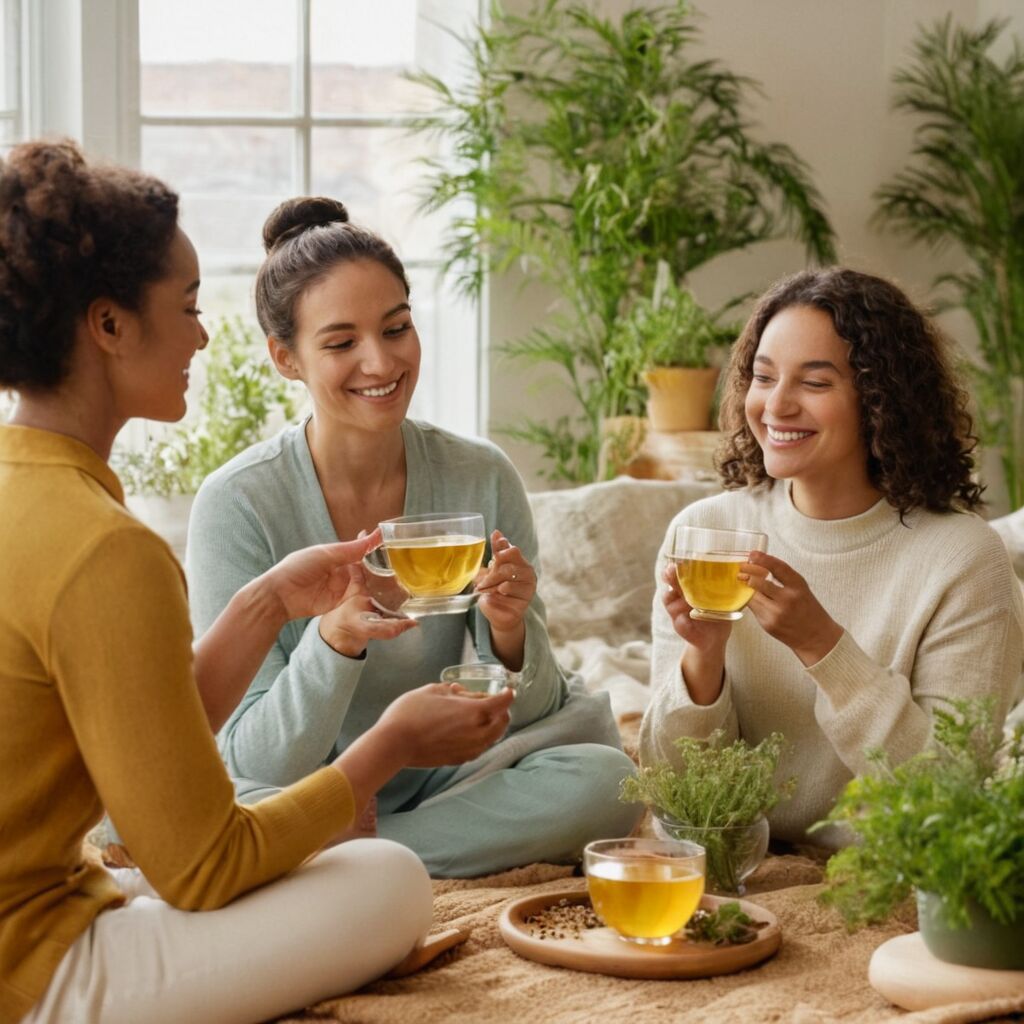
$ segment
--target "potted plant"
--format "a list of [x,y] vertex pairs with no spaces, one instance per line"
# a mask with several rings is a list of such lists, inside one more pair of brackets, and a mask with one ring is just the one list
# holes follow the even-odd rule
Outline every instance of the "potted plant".
[[938,710],[934,713],[934,747],[894,768],[880,752],[873,755],[877,772],[851,780],[827,820],[846,824],[857,841],[831,858],[827,868],[828,888],[822,898],[837,907],[851,927],[884,919],[914,891],[917,897],[922,938],[933,955],[946,962],[999,969],[1024,970],[1024,735],[1019,726],[1007,744],[993,721],[992,701],[953,701],[953,712]]
[[424,208],[452,211],[443,248],[463,290],[478,296],[488,272],[501,273],[513,266],[554,289],[558,305],[542,327],[501,348],[505,356],[556,368],[576,410],[555,420],[527,419],[503,432],[542,447],[550,479],[570,483],[591,481],[597,476],[603,420],[644,413],[643,369],[619,324],[637,298],[651,292],[659,259],[667,263],[676,282],[718,255],[781,236],[800,237],[813,259],[834,259],[833,235],[803,161],[787,146],[756,141],[743,114],[750,82],[717,63],[691,55],[696,29],[689,4],[633,5],[617,20],[604,18],[582,3],[545,0],[520,17],[494,6],[490,28],[481,26],[463,40],[470,71],[456,87],[425,73],[415,79],[433,92],[436,108],[416,122],[415,130],[436,134],[450,155],[430,162]]
[[934,284],[945,291],[944,305],[964,308],[977,330],[980,363],[967,363],[975,380],[982,439],[1000,452],[1011,510],[1024,505],[1024,148],[1024,53],[1017,39],[1001,62],[991,54],[1000,45],[1005,22],[992,21],[977,30],[955,27],[949,17],[923,32],[914,49],[914,63],[897,73],[895,108],[920,116],[914,135],[913,163],[877,192],[878,219],[911,239],[939,249],[953,244],[968,258],[968,270],[939,275]]
[[720,325],[717,317],[704,309],[689,291],[672,281],[670,267],[665,261],[659,261],[652,295],[638,298],[620,320],[613,348],[640,352],[644,367],[641,376],[648,390],[646,409],[651,429],[661,432],[709,430],[711,426],[713,402],[720,368],[711,359],[735,340],[739,330],[738,325]]
[[133,450],[122,446],[115,451],[111,461],[124,486],[130,509],[169,541],[179,555],[183,553],[185,530],[194,493],[209,473],[266,435],[272,420],[286,420],[295,415],[297,393],[292,384],[279,376],[247,324],[240,318],[224,318],[215,325],[208,346],[195,357],[199,378],[205,378],[195,417],[148,437],[143,447]]
[[753,747],[741,739],[724,745],[722,730],[715,731],[706,742],[685,737],[675,741],[681,763],[678,769],[668,764],[643,767],[621,785],[621,800],[644,803],[652,812],[657,830],[667,837],[695,842],[705,847],[708,888],[720,893],[743,894],[745,879],[755,870],[767,851],[769,836],[767,812],[793,791],[794,779],[777,786],[775,778],[785,740],[776,732]]

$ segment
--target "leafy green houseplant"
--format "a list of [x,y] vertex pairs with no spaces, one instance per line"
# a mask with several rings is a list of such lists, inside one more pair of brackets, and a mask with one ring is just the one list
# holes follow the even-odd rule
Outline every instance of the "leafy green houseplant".
[[691,55],[696,32],[689,4],[634,5],[617,20],[604,19],[581,3],[547,0],[518,17],[494,8],[491,24],[462,39],[471,72],[458,87],[424,73],[416,79],[432,91],[436,109],[418,120],[416,130],[438,134],[455,157],[430,162],[425,208],[453,210],[443,249],[464,291],[479,295],[487,275],[518,267],[526,278],[546,283],[557,294],[557,307],[544,325],[504,347],[504,354],[531,364],[553,365],[572,399],[573,413],[554,420],[525,420],[504,432],[542,447],[552,481],[585,482],[596,477],[602,419],[642,414],[645,400],[640,364],[621,323],[639,297],[651,294],[658,262],[665,261],[675,282],[716,256],[784,235],[801,239],[814,259],[834,258],[832,233],[804,163],[785,145],[755,141],[743,113],[750,82],[713,61]]
[[711,359],[717,354],[722,354],[739,334],[739,324],[719,324],[719,317],[710,313],[699,304],[689,290],[680,287],[673,281],[667,262],[659,261],[652,295],[639,297],[620,320],[614,339],[613,350],[632,353],[642,366],[640,375],[648,390],[647,415],[653,429],[658,431],[707,430],[711,423],[711,412],[719,368]]
[[[828,889],[822,897],[837,908],[852,927],[885,919],[914,889],[918,892],[922,934],[932,953],[944,960],[953,945],[955,962],[1024,970],[1024,736],[1019,729],[1000,757],[1003,735],[993,721],[991,701],[955,701],[952,711],[936,710],[933,748],[893,768],[879,752],[873,755],[877,772],[852,779],[827,820],[849,825],[858,841],[832,857],[827,868]],[[980,949],[992,934],[993,949]]]
[[669,837],[694,841],[705,847],[708,886],[722,893],[743,892],[742,881],[757,866],[767,850],[769,832],[766,814],[782,799],[789,797],[795,784],[794,779],[779,785],[774,781],[785,742],[776,732],[752,747],[741,739],[725,745],[721,729],[702,742],[685,736],[675,741],[681,763],[678,769],[666,764],[644,767],[621,784],[621,800],[646,804]]
[[946,305],[960,307],[970,315],[978,336],[980,364],[971,363],[983,441],[999,450],[1012,509],[1024,505],[1024,52],[1016,39],[1002,61],[992,55],[1006,24],[995,20],[976,30],[955,27],[949,17],[924,31],[915,45],[913,63],[896,74],[896,109],[918,116],[911,164],[878,191],[878,219],[909,238],[939,249],[953,244],[967,257],[968,269],[935,278]]
[[198,405],[198,415],[192,420],[178,424],[160,436],[150,436],[142,449],[117,451],[112,462],[128,494],[164,497],[194,494],[207,475],[237,454],[264,437],[272,417],[290,418],[295,415],[296,397],[293,385],[279,376],[262,347],[256,344],[252,330],[239,317],[218,321],[207,347],[195,357],[206,377]]

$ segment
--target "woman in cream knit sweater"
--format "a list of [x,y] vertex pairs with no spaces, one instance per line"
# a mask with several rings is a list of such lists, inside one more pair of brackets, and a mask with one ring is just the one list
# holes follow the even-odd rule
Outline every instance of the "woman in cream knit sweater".
[[775,285],[760,301],[735,347],[726,382],[721,421],[727,437],[718,462],[727,492],[686,507],[670,525],[662,552],[670,554],[677,525],[758,530],[768,535],[768,554],[753,551],[739,572],[755,592],[742,619],[734,623],[695,621],[670,568],[657,570],[668,589],[654,600],[652,701],[641,728],[641,759],[645,764],[675,759],[674,740],[681,736],[706,737],[717,728],[755,744],[774,730],[785,734],[789,751],[780,773],[797,777],[796,794],[771,814],[772,834],[794,841],[826,814],[847,780],[867,767],[866,752],[880,748],[896,761],[922,750],[931,735],[931,711],[951,698],[991,695],[1004,715],[1021,670],[1024,626],[1021,592],[1000,539],[977,514],[982,490],[971,478],[974,442],[965,394],[950,373],[938,330],[890,283],[847,269],[802,272]]

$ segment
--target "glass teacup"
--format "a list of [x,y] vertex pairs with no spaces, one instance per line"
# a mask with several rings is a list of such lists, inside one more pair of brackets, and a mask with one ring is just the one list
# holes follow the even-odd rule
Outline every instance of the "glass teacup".
[[697,908],[704,892],[705,850],[696,843],[671,840],[632,837],[591,842],[584,848],[584,865],[591,902],[597,915],[625,941],[648,945],[665,945],[684,927]]
[[450,666],[443,669],[440,675],[440,682],[457,683],[466,690],[487,695],[495,695],[507,687],[518,693],[520,678],[518,673],[510,671],[503,665],[496,663],[473,662]]
[[381,521],[382,547],[363,558],[367,585],[374,605],[383,612],[414,617],[425,615],[465,612],[476,598],[471,584],[481,567],[486,541],[483,515],[468,513],[427,513]]
[[690,617],[698,620],[733,621],[742,618],[742,611],[754,594],[753,588],[738,578],[739,569],[752,551],[766,551],[768,540],[764,532],[678,526],[675,531],[671,560],[675,564],[676,574],[684,597],[691,606]]

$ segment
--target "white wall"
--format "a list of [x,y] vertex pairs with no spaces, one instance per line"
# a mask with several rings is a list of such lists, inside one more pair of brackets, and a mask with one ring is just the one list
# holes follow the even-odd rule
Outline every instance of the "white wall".
[[[1024,38],[1024,4],[1017,0],[773,0],[697,0],[703,18],[700,51],[761,82],[763,94],[749,109],[760,139],[789,143],[810,165],[838,236],[840,261],[897,280],[915,300],[927,302],[934,275],[957,264],[955,253],[939,258],[870,227],[873,191],[906,163],[910,148],[911,119],[890,112],[892,72],[906,61],[919,24],[932,22],[949,12],[962,24],[974,26],[992,17],[1011,17],[1011,29]],[[746,290],[761,290],[776,278],[804,265],[800,245],[780,242],[725,256],[698,271],[691,282],[699,298],[712,306]],[[536,450],[506,441],[494,429],[524,413],[544,416],[560,407],[552,388],[535,395],[526,390],[531,379],[491,353],[489,427],[496,441],[508,450],[531,487],[542,487]],[[489,322],[492,350],[544,316],[545,302],[536,290],[517,295],[517,282],[508,278],[492,282]],[[960,340],[974,344],[964,317],[949,316],[942,323]],[[625,0],[603,0],[598,7],[610,16],[629,8]],[[1005,511],[1005,499],[993,484],[994,512]],[[529,0],[506,0],[506,7],[519,12],[529,7]],[[995,482],[999,472],[989,471],[986,478]]]

